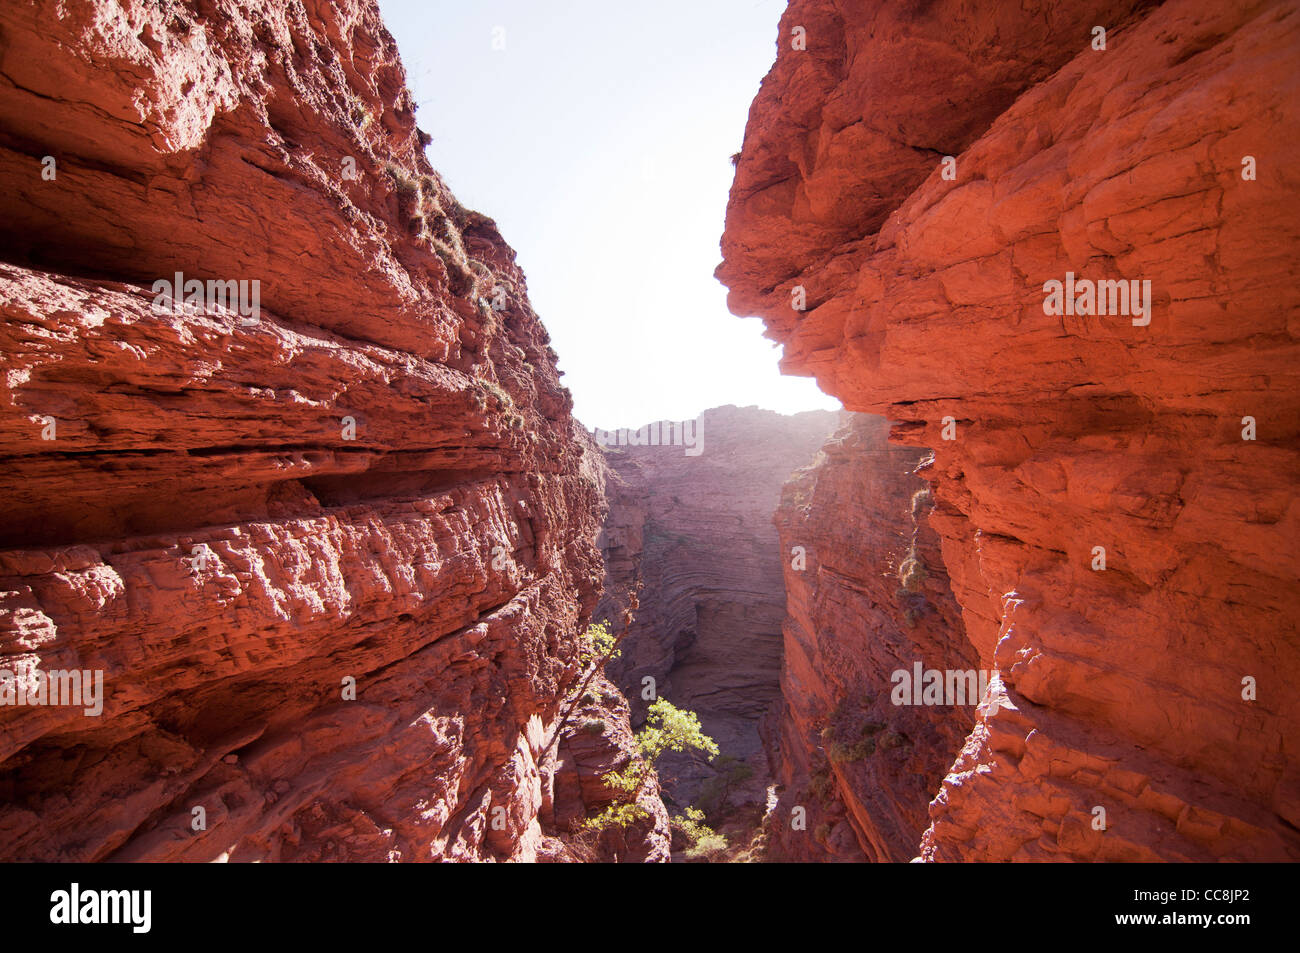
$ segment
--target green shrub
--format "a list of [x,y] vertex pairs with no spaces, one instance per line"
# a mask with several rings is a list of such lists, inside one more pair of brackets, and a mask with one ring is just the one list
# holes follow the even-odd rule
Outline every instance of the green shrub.
[[693,860],[708,860],[725,850],[729,846],[726,837],[717,833],[704,824],[705,816],[703,811],[694,807],[687,807],[685,814],[672,817],[671,822],[673,827],[683,833],[688,841],[688,846],[684,853],[687,858]]
[[875,736],[887,726],[882,722],[863,720],[865,713],[846,712],[844,703],[840,704],[832,715],[833,722],[822,731],[822,739],[828,743],[826,750],[830,761],[839,764],[856,762],[874,753],[876,748]]
[[458,297],[472,297],[477,293],[478,287],[477,278],[470,268],[462,250],[455,248],[451,243],[434,237],[425,230],[421,235],[430,241],[434,252],[442,263],[447,273],[449,290]]
[[372,120],[370,113],[361,100],[354,97],[349,97],[349,104],[348,115],[349,119],[358,130],[363,131],[368,128]]
[[579,660],[584,669],[597,660],[611,661],[621,657],[621,650],[614,649],[616,637],[610,629],[608,621],[589,625],[587,631],[581,639]]
[[[428,175],[416,175],[390,161],[384,167],[410,214],[408,227],[417,240],[428,243],[446,270],[449,290],[458,297],[475,298],[482,281],[490,281],[491,273],[487,266],[468,257],[461,232],[456,223],[438,201],[439,188],[437,180]],[[466,212],[449,194],[447,200],[461,220]]]
[[399,194],[408,197],[412,197],[420,192],[420,182],[416,177],[400,166],[392,162],[387,162],[384,167],[386,172],[393,181],[395,187]]
[[582,828],[593,831],[602,831],[609,828],[625,828],[636,821],[648,816],[647,812],[634,802],[623,802],[609,805],[595,817],[589,819],[584,822]]
[[497,400],[502,409],[513,409],[515,405],[512,397],[504,389],[494,382],[488,381],[479,381],[480,386]]
[[[704,752],[710,760],[718,754],[718,747],[711,737],[703,733],[698,717],[694,712],[677,708],[665,699],[659,697],[649,708],[645,725],[636,737],[640,751],[640,759],[630,760],[624,769],[602,775],[605,785],[626,795],[629,803],[633,803],[648,773],[653,770],[657,760],[666,751],[682,752],[691,749]],[[616,822],[622,815],[610,807],[583,826],[597,831]],[[604,639],[608,639],[607,651],[614,638],[606,626],[593,625],[588,631],[593,651],[597,652]],[[701,821],[705,815],[697,809],[687,808],[687,817],[694,817],[693,810]]]
[[710,760],[718,755],[719,750],[712,738],[703,733],[698,716],[692,711],[677,708],[663,698],[659,698],[650,705],[645,726],[637,737],[644,759],[653,764],[666,751],[683,752],[689,748],[705,752]]
[[711,832],[700,837],[694,844],[685,851],[685,856],[690,859],[710,859],[726,850],[728,846],[728,842],[725,836],[715,832]]

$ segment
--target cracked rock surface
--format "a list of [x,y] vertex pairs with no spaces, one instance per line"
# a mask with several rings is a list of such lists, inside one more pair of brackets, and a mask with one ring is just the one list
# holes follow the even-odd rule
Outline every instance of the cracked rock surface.
[[[103,713],[64,706],[0,706],[0,860],[568,860],[554,805],[579,816],[602,791],[564,786],[581,772],[556,720],[580,674],[578,638],[599,596],[598,490],[523,275],[491,218],[461,207],[426,161],[395,43],[369,0],[9,3],[0,12],[0,355],[0,475],[6,502],[0,538],[0,666],[104,672]],[[160,309],[156,280],[259,282],[260,310],[253,320],[228,305]],[[624,700],[610,692],[604,734],[581,739],[587,761],[625,762],[633,750]],[[625,858],[666,859],[667,817],[652,790],[650,820],[620,849]]]
[[[1300,402],[1297,269],[1300,211],[1291,145],[1300,133],[1295,61],[1300,48],[1300,11],[1293,2],[984,5],[795,0],[782,16],[777,60],[753,104],[731,196],[719,273],[736,313],[762,316],[789,372],[813,376],[851,410],[887,417],[895,444],[932,450],[933,528],[961,618],[948,634],[952,652],[996,673],[997,708],[981,708],[955,758],[936,748],[926,770],[944,777],[928,794],[908,793],[907,818],[929,797],[928,823],[914,850],[926,860],[1292,860],[1300,858],[1300,704],[1292,687],[1300,677]],[[1151,282],[1149,325],[1123,314],[1047,314],[1044,285],[1067,277]],[[843,850],[878,854],[876,831],[894,812],[855,792]],[[857,664],[899,637],[886,611],[862,618]],[[805,27],[807,50],[791,49],[793,27]],[[794,287],[806,289],[807,311],[791,309]],[[787,680],[798,673],[787,626]],[[1093,47],[1093,25],[1106,26],[1106,49]],[[829,525],[841,511],[815,511],[808,517]]]

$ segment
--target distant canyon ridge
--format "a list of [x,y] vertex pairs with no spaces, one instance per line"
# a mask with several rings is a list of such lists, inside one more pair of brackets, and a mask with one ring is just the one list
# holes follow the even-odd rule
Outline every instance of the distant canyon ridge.
[[[619,629],[628,594],[639,583],[639,610],[622,646],[622,656],[608,667],[611,678],[622,687],[636,713],[646,710],[646,678],[654,693],[695,712],[724,755],[751,764],[754,778],[738,796],[758,800],[765,796],[762,781],[770,776],[759,727],[780,699],[781,633],[785,612],[782,551],[773,519],[784,484],[795,470],[810,463],[839,420],[835,412],[817,411],[787,416],[759,408],[727,406],[702,412],[689,429],[698,446],[609,444],[601,449],[609,470],[604,486],[607,509],[599,542],[605,565],[604,591],[594,617]],[[663,771],[676,779],[668,788],[675,802],[693,803],[703,781],[716,773],[698,758],[667,757]],[[643,436],[658,427],[641,427]]]

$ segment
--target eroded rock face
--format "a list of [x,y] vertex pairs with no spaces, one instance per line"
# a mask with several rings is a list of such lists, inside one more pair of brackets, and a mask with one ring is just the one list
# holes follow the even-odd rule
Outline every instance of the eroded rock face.
[[558,746],[552,804],[544,805],[543,818],[549,827],[571,836],[552,840],[559,843],[559,854],[543,859],[568,860],[608,859],[619,862],[668,862],[670,843],[668,816],[655,779],[643,784],[630,799],[641,814],[626,827],[611,824],[598,832],[586,831],[583,821],[596,817],[608,806],[629,803],[628,795],[609,784],[610,773],[625,771],[632,760],[642,757],[630,725],[630,711],[627,701],[609,679],[599,674],[580,695]]
[[[785,487],[776,520],[783,552],[803,550],[803,560],[786,562],[785,575],[788,612],[784,627],[781,714],[772,738],[781,796],[771,820],[771,853],[776,859],[905,861],[913,857],[928,822],[928,804],[972,726],[978,699],[973,692],[964,706],[893,705],[894,674],[923,659],[927,668],[962,670],[978,668],[975,652],[961,635],[960,615],[943,566],[939,537],[926,519],[932,507],[929,486],[914,472],[929,460],[923,451],[888,444],[889,423],[871,415],[850,414],[813,465],[798,472]],[[805,809],[806,825],[791,826],[795,807]]]
[[[635,621],[621,645],[622,657],[609,665],[610,674],[632,701],[636,722],[644,717],[643,678],[653,678],[656,694],[699,714],[704,731],[715,739],[723,754],[750,763],[755,775],[734,798],[762,800],[768,770],[758,724],[779,697],[780,635],[785,609],[781,551],[772,519],[783,483],[795,469],[808,463],[836,422],[836,413],[819,411],[787,416],[753,407],[728,406],[705,411],[685,433],[688,444],[698,438],[698,453],[686,445],[606,446],[608,513],[601,542],[606,568],[605,592],[594,616],[620,631],[627,593],[640,581]],[[699,758],[664,757],[663,774],[675,780],[665,787],[681,805],[695,801],[701,781],[717,773]]]
[[[982,710],[933,801],[918,853],[932,860],[1300,859],[1300,703],[1289,687],[1299,676],[1300,546],[1297,244],[1300,206],[1288,145],[1300,130],[1293,64],[1300,50],[1300,12],[1293,3],[1214,4],[1177,0],[1152,8],[1107,4],[1005,8],[987,19],[947,2],[925,6],[796,0],[782,18],[779,56],[752,109],[728,214],[721,275],[735,312],[763,315],[791,373],[811,374],[850,409],[888,416],[896,444],[932,448],[933,526],[964,622],[950,651],[994,672],[995,711]],[[1052,313],[1049,281],[1065,282],[1074,279],[1151,282],[1150,311]],[[793,26],[806,26],[807,51],[789,48]],[[805,287],[809,311],[791,310],[793,287]],[[1106,26],[1105,49],[1095,46],[1093,25]],[[868,628],[862,637],[876,643],[894,634]]]
[[[372,2],[8,4],[0,15],[4,46],[0,85],[0,354],[0,466],[7,501],[0,550],[0,657],[3,669],[102,671],[102,712],[87,716],[81,706],[0,705],[0,858],[35,860],[525,860],[564,853],[543,829],[569,742],[551,744],[564,698],[579,678],[577,636],[595,605],[602,571],[594,540],[601,505],[543,327],[528,303],[524,278],[491,219],[461,207],[426,162],[395,45]],[[152,284],[178,273],[202,281],[259,282],[260,310],[251,316],[206,300],[188,313]],[[667,829],[662,809],[624,852],[657,860]],[[627,706],[610,702],[605,750],[619,750]]]

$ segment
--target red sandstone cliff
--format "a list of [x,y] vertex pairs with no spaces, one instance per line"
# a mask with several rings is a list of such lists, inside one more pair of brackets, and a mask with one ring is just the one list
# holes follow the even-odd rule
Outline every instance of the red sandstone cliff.
[[[997,709],[981,711],[933,798],[916,852],[931,860],[1300,859],[1300,704],[1290,686],[1300,677],[1300,503],[1300,357],[1296,271],[1300,208],[1290,146],[1300,132],[1300,11],[1293,2],[1033,5],[793,0],[782,19],[777,60],[753,105],[733,187],[719,272],[736,313],[762,315],[790,373],[813,375],[849,409],[887,416],[895,443],[932,449],[933,526],[962,619],[949,644],[907,646],[929,667],[940,650],[997,672]],[[1149,315],[1048,313],[1046,284],[1070,273],[1091,280],[1151,281]],[[915,826],[915,793],[902,807],[861,790],[848,804],[857,846],[876,856],[900,857],[890,838]],[[851,656],[848,671],[869,675],[899,636],[877,612],[825,644]],[[813,502],[794,530],[824,536],[837,520],[896,522],[897,491],[885,501]],[[804,600],[817,591],[794,579],[786,647],[811,644]],[[821,555],[865,576],[883,557],[828,538]],[[808,717],[791,697],[786,739],[807,744]],[[873,477],[846,455],[838,495]],[[785,688],[819,662],[790,655]],[[795,287],[806,290],[807,311],[791,309]],[[807,49],[792,49],[794,28],[802,26]]]
[[[760,735],[760,722],[779,696],[780,634],[785,608],[779,541],[771,520],[784,482],[795,469],[809,462],[837,421],[835,413],[818,411],[787,416],[754,407],[727,406],[704,411],[686,432],[687,445],[604,446],[604,457],[611,471],[605,485],[609,509],[600,543],[605,561],[605,591],[594,617],[618,621],[629,587],[642,583],[635,620],[621,646],[622,657],[608,667],[612,678],[622,687],[639,717],[644,717],[643,678],[654,678],[657,694],[699,714],[704,731],[718,741],[722,754],[750,763],[755,775],[733,800],[762,801],[769,772]],[[668,754],[664,760],[664,775],[676,779],[664,787],[682,805],[696,801],[700,783],[717,772],[701,760]]]
[[[932,505],[928,486],[915,472],[926,467],[928,453],[887,444],[889,423],[875,416],[852,414],[824,448],[815,464],[800,471],[786,486],[776,519],[784,555],[788,613],[784,627],[781,716],[773,740],[773,762],[783,790],[771,824],[771,854],[774,859],[908,861],[928,824],[927,805],[973,724],[975,698],[969,706],[893,706],[891,674],[922,659],[929,668],[966,670],[977,667],[976,653],[960,634],[960,615],[943,566],[939,538],[927,520]],[[805,824],[791,826],[795,807],[804,807]]]
[[[595,604],[602,572],[594,540],[600,503],[542,325],[528,303],[523,276],[491,219],[461,207],[426,162],[395,45],[372,2],[99,2],[8,4],[0,13],[0,354],[0,477],[7,501],[0,543],[0,669],[103,671],[103,712],[89,717],[78,707],[0,706],[0,858],[52,860],[523,860],[569,856],[548,827],[601,803],[588,765],[624,761],[633,749],[623,700],[602,695],[603,729],[547,746],[579,670],[577,638]],[[160,314],[153,282],[178,272],[201,281],[259,281],[260,313],[245,322],[228,307]],[[621,852],[626,859],[666,859],[666,819],[661,804]]]

